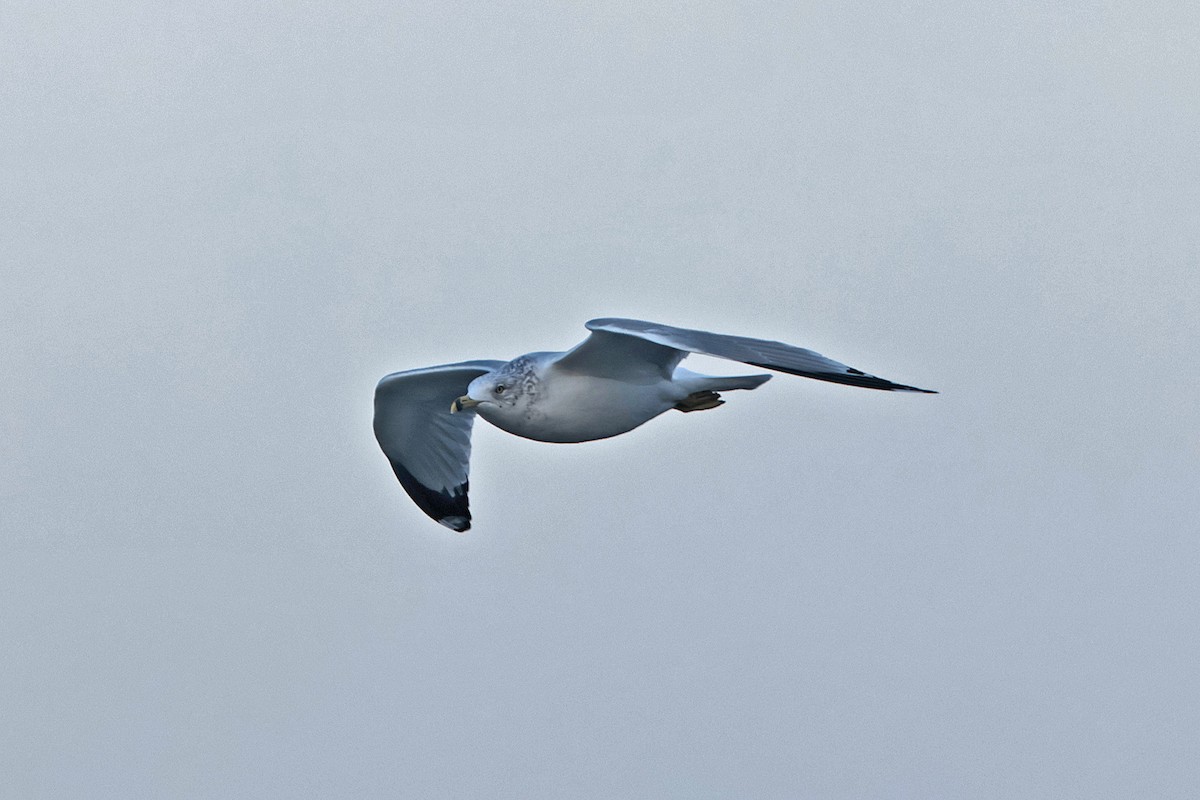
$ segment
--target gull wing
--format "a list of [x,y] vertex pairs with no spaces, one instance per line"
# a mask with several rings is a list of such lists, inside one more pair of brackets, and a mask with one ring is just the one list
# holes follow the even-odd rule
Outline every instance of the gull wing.
[[555,360],[553,367],[567,371],[633,383],[650,383],[671,379],[676,367],[688,354],[688,349],[665,344],[622,330],[592,327],[596,322],[634,322],[627,320],[594,320],[585,324],[593,333],[578,345]]
[[779,342],[718,334],[629,319],[601,318],[586,322],[586,328],[593,332],[589,338],[561,358],[557,365],[576,371],[618,377],[617,371],[654,373],[669,376],[679,361],[690,352],[732,360],[767,369],[841,384],[888,391],[937,392],[891,382],[825,357],[813,351]]
[[504,365],[503,361],[476,360],[388,374],[380,381],[375,392],[374,432],[379,445],[389,460],[401,485],[422,511],[445,526],[460,532],[469,529],[471,517],[468,506],[468,479],[471,431],[476,414],[472,409],[451,415],[450,406],[453,400],[465,393],[471,381]]

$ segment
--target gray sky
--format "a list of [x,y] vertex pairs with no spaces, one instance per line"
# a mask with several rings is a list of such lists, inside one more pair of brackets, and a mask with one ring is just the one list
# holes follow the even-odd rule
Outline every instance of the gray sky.
[[[0,23],[0,271],[0,643],[0,772],[12,797],[879,798],[1195,797],[1200,792],[1199,551],[1200,173],[1200,14],[1192,3],[1105,3],[579,4],[202,4],[5,4]],[[389,370],[572,346],[590,316],[625,316],[795,342],[896,381],[941,389],[941,396],[898,396],[781,377],[711,413],[667,416],[617,440],[568,447],[530,443],[478,425],[472,475],[474,530],[460,537],[427,520],[402,492],[370,434],[372,387]]]

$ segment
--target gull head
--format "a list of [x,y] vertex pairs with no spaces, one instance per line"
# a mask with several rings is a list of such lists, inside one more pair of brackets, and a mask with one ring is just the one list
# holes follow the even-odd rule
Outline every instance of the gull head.
[[524,356],[509,362],[499,369],[476,378],[469,385],[466,394],[454,400],[450,408],[451,414],[479,407],[497,416],[522,411],[536,397],[538,380],[531,360]]

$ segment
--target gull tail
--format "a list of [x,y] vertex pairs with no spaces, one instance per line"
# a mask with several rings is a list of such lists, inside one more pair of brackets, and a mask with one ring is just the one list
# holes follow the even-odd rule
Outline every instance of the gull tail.
[[769,374],[723,377],[705,375],[692,372],[681,367],[677,367],[673,374],[673,382],[691,393],[704,392],[714,392],[737,390],[753,390],[773,377]]

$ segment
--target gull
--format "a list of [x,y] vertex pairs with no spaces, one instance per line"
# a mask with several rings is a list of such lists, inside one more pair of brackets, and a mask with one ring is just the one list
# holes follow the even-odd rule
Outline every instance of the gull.
[[629,319],[601,318],[586,323],[590,336],[568,352],[533,352],[508,361],[472,360],[393,373],[382,378],[375,391],[374,433],[403,489],[426,515],[458,533],[470,529],[471,517],[468,504],[470,437],[476,415],[514,435],[543,442],[576,443],[621,435],[668,411],[695,412],[723,405],[719,392],[755,389],[773,376],[765,374],[723,377],[698,374],[678,366],[691,353],[726,359],[769,370],[853,386],[888,391],[937,393],[876,377],[803,348],[779,342],[718,334]]

